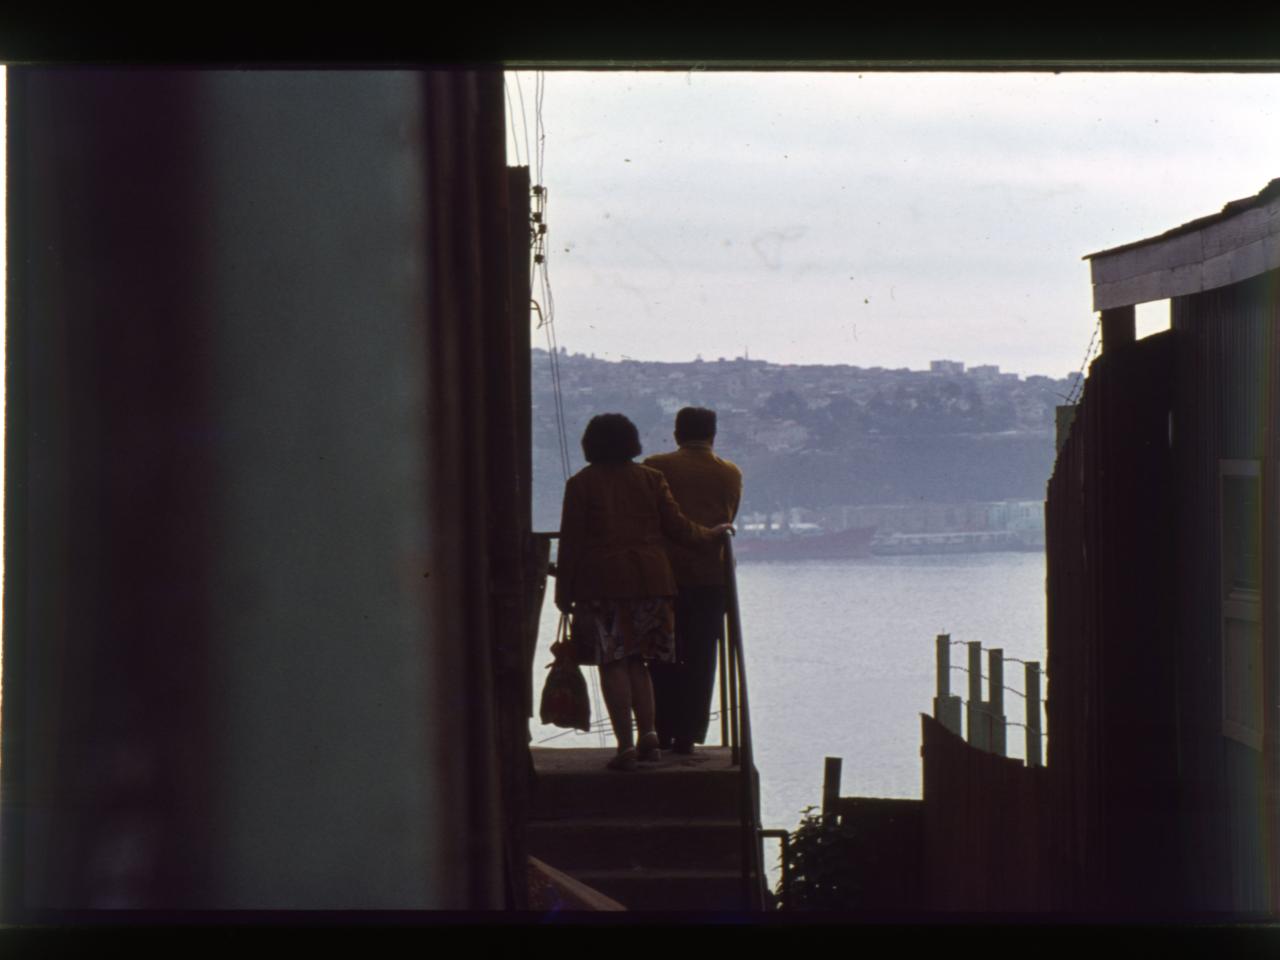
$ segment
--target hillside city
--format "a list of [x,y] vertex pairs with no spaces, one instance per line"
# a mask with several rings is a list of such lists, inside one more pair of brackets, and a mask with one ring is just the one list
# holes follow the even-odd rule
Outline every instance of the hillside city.
[[[966,366],[958,361],[936,360],[925,370],[782,364],[746,358],[668,362],[601,359],[560,349],[557,359],[571,473],[583,465],[579,439],[591,415],[622,411],[637,424],[646,455],[671,449],[674,412],[686,405],[708,406],[718,413],[717,453],[739,464],[746,476],[739,524],[833,531],[856,525],[875,525],[880,534],[1008,529],[1010,523],[1042,531],[1042,502],[1054,459],[1055,406],[1065,403],[1077,385],[1078,373],[1059,378],[1003,372],[995,365]],[[550,353],[532,350],[533,398],[534,528],[557,529],[563,484]]]

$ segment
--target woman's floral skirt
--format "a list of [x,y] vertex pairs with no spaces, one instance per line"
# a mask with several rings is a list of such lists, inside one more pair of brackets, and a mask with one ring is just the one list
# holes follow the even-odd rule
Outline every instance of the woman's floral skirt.
[[[575,617],[592,620],[598,646],[599,662],[607,663],[638,654],[647,660],[675,662],[674,605],[670,597],[592,600],[577,605]],[[589,629],[584,621],[574,629]]]

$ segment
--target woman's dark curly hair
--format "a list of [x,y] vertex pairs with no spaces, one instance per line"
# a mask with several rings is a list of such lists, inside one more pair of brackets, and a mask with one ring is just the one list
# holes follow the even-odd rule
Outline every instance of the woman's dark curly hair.
[[581,442],[585,459],[591,464],[628,462],[640,454],[642,449],[637,428],[627,417],[619,413],[604,413],[592,418],[584,431]]

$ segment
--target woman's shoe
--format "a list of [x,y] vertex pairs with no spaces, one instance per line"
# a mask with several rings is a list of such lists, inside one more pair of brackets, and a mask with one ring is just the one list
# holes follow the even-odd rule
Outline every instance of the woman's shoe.
[[637,754],[636,749],[632,748],[619,753],[607,763],[607,769],[615,771],[635,771],[637,768]]
[[659,743],[659,739],[656,733],[651,732],[641,737],[638,746],[638,759],[643,762],[655,762],[661,759],[662,752]]

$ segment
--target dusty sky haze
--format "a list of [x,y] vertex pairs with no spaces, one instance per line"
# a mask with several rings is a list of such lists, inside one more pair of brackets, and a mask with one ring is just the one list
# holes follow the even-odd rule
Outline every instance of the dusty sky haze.
[[[546,72],[538,111],[535,73],[509,73],[508,162],[531,163],[548,189],[548,265],[560,346],[605,357],[668,360],[750,356],[780,362],[923,368],[934,358],[999,364],[1004,370],[1062,376],[1079,368],[1095,324],[1086,254],[1153,235],[1257,192],[1280,172],[1280,75],[1212,73],[757,73]],[[1168,324],[1166,303],[1139,308],[1140,334]],[[545,138],[538,158],[538,112]]]

